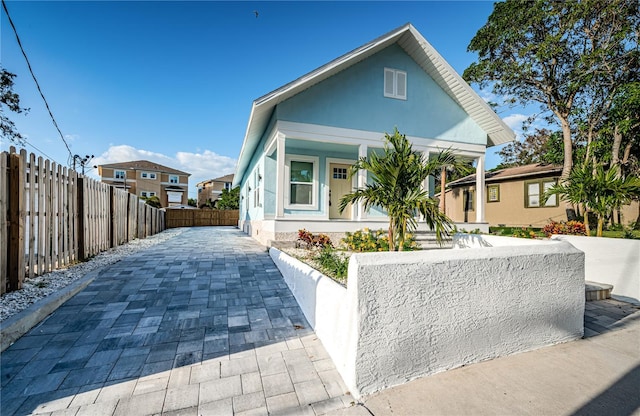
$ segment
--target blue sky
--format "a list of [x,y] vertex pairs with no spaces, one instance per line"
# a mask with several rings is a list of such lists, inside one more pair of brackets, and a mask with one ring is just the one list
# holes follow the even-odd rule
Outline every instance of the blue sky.
[[[412,23],[460,74],[477,56],[466,51],[469,42],[491,13],[494,3],[481,1],[367,2],[243,2],[98,1],[8,1],[7,5],[29,59],[59,126],[74,154],[96,156],[90,165],[146,158],[191,173],[189,195],[196,196],[196,182],[233,172],[245,132],[253,100],[361,45],[408,22]],[[27,150],[67,165],[68,153],[51,120],[32,80],[5,14],[1,12],[1,66],[17,75],[14,91],[20,95],[23,106],[31,109],[27,115],[8,114],[31,145]],[[528,112],[523,108],[513,108],[499,114],[516,132]],[[487,160],[487,168],[495,166],[499,161],[490,148]],[[5,151],[10,143],[2,142]]]

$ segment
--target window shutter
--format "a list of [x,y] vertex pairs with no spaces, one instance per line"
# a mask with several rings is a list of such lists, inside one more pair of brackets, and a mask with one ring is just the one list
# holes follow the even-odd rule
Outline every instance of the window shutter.
[[396,72],[397,80],[397,86],[396,97],[399,98],[406,99],[406,83],[407,77],[406,72],[398,71]]
[[394,86],[394,73],[395,71],[388,69],[385,68],[384,73],[384,96],[387,96],[392,97],[395,95]]

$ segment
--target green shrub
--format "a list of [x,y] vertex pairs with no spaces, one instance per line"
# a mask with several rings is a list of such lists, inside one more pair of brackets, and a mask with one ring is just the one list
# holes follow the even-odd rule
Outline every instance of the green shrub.
[[627,239],[640,239],[640,237],[636,236],[635,232],[634,232],[633,228],[629,227],[624,227],[622,233],[622,238]]
[[322,268],[324,273],[325,272],[336,278],[343,280],[347,277],[349,259],[346,257],[337,253],[331,246],[324,246],[315,258]]
[[[370,230],[366,227],[365,229],[355,231],[354,233],[346,232],[342,241],[350,251],[365,252],[388,251],[389,249],[388,234],[386,230]],[[415,241],[415,237],[411,234],[407,234],[404,244],[403,250],[407,251],[417,249],[418,247]]]

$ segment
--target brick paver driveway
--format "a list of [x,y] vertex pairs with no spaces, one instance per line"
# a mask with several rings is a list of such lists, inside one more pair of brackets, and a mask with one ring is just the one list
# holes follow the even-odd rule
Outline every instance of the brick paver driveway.
[[94,282],[1,354],[2,376],[1,415],[40,413],[75,415],[136,415],[169,414],[191,415],[252,414],[319,414],[348,405],[352,400],[331,360],[309,326],[294,298],[264,248],[236,229],[220,227],[185,228],[176,237],[105,268]]

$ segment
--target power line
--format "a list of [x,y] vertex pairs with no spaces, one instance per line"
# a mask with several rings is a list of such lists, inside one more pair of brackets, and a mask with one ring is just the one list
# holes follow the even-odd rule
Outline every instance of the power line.
[[24,139],[23,143],[31,147],[44,156],[50,160],[59,164],[61,164],[56,161],[50,156],[45,153],[34,145],[25,140]]
[[72,153],[69,146],[64,137],[62,133],[46,99],[43,93],[39,83],[33,71],[29,60],[23,47],[16,28],[9,14],[6,4],[5,0],[2,0],[3,8],[7,16],[9,22],[13,30],[17,40],[17,42],[27,64],[29,71],[44,102],[47,110],[53,123],[70,155],[72,158]]

